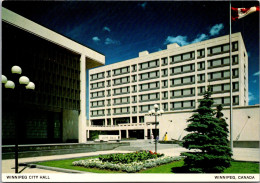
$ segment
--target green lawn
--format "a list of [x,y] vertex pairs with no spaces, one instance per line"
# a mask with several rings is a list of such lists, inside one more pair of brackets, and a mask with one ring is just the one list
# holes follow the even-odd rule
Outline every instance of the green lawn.
[[[73,167],[72,162],[84,159],[92,158],[94,157],[84,157],[86,158],[81,158],[62,160],[52,161],[40,162],[36,164],[41,165],[62,168],[89,172],[98,173],[124,173],[122,172],[106,170],[102,170],[94,168],[87,168],[74,166]],[[237,162],[233,161],[231,166],[224,171],[224,173],[259,173],[259,163],[245,162]],[[184,162],[183,160],[179,160],[181,161],[176,161],[171,163],[148,169],[140,171],[140,173],[186,173],[184,172],[183,172],[181,167],[183,166]]]

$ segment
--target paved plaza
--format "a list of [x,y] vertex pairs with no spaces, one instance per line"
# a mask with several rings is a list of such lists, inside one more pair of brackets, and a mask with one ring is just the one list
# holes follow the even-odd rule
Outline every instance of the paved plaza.
[[[150,142],[150,140],[137,140],[135,141],[129,141],[131,146],[122,146],[112,150],[106,151],[101,151],[82,153],[71,154],[59,155],[45,156],[35,157],[23,158],[19,158],[19,163],[28,163],[33,162],[53,160],[64,159],[83,157],[103,154],[118,153],[123,153],[136,151],[143,150],[148,150],[155,151],[155,144]],[[260,158],[260,152],[259,148],[234,148],[234,154],[233,159],[240,161],[246,161],[259,162]],[[168,156],[179,156],[181,152],[187,151],[187,149],[183,148],[176,144],[159,144],[158,142],[157,149],[157,153],[163,153]],[[65,173],[59,170],[54,170],[38,168],[31,168],[23,166],[19,166],[19,172],[23,174],[24,173]],[[14,173],[15,169],[14,168],[14,159],[9,159],[7,160],[2,160],[2,173]],[[87,143],[92,143],[91,141]]]

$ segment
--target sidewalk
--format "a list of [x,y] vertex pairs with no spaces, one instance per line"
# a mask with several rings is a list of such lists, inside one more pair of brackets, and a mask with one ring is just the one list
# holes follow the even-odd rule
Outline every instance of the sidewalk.
[[[91,156],[103,154],[118,153],[124,153],[136,151],[141,150],[150,150],[154,151],[155,149],[155,145],[143,140],[143,141],[130,142],[130,146],[116,148],[116,149],[108,151],[102,151],[82,153],[72,154],[59,155],[47,156],[36,157],[24,158],[19,158],[19,163],[25,163],[43,161],[73,158]],[[233,159],[237,160],[238,161],[246,161],[259,162],[260,158],[259,156],[260,150],[257,148],[234,148],[234,154]],[[179,156],[181,152],[184,152],[188,150],[175,144],[158,144],[157,148],[157,152],[159,153],[163,153],[168,156]],[[61,173],[63,172],[58,172],[54,170],[50,170],[35,168],[31,168],[23,166],[19,167],[19,172],[23,174],[24,173]],[[2,160],[2,173],[13,173],[15,172],[14,167],[14,159],[9,159],[11,160]]]

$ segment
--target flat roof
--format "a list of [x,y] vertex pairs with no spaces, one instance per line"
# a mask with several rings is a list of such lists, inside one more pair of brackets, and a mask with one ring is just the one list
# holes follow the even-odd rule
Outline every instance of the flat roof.
[[105,63],[105,56],[102,54],[81,44],[62,35],[47,28],[28,19],[22,16],[3,7],[2,8],[2,21],[3,21],[19,28],[25,31],[29,32],[33,34],[49,41],[60,46],[77,53],[85,56],[90,59],[100,63],[102,65],[106,64]]

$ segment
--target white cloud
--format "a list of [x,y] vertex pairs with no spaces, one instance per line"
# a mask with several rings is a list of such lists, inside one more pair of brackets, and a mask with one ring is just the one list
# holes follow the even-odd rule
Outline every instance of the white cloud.
[[120,41],[109,39],[111,38],[106,38],[105,43],[107,45],[114,44],[118,44],[116,45],[120,44]]
[[217,25],[212,26],[208,34],[203,34],[205,33],[198,34],[196,38],[194,40],[190,41],[188,41],[188,38],[189,37],[180,35],[176,36],[168,36],[165,41],[164,44],[167,45],[165,44],[177,43],[181,46],[187,45],[188,44],[200,42],[204,40],[206,40],[214,36],[219,34],[220,32],[224,27],[225,26],[221,23],[219,24],[215,24]]
[[205,34],[201,34],[197,36],[198,37],[191,42],[194,43],[200,42],[204,40],[208,39],[209,36]]
[[248,98],[249,102],[256,99],[254,95],[250,92],[248,92]]
[[95,42],[99,42],[101,40],[96,36],[91,39]]
[[189,44],[187,41],[187,36],[182,36],[180,35],[175,37],[171,36],[168,36],[165,41],[164,44],[178,43],[178,44],[182,46],[185,45]]
[[259,76],[260,75],[260,71],[257,72],[252,75],[256,76]]
[[103,26],[103,31],[107,31],[110,32],[112,30],[110,28],[105,26],[104,28]]
[[213,36],[218,35],[220,31],[224,28],[224,25],[222,24],[217,24],[215,25],[211,28],[209,32],[211,36]]

